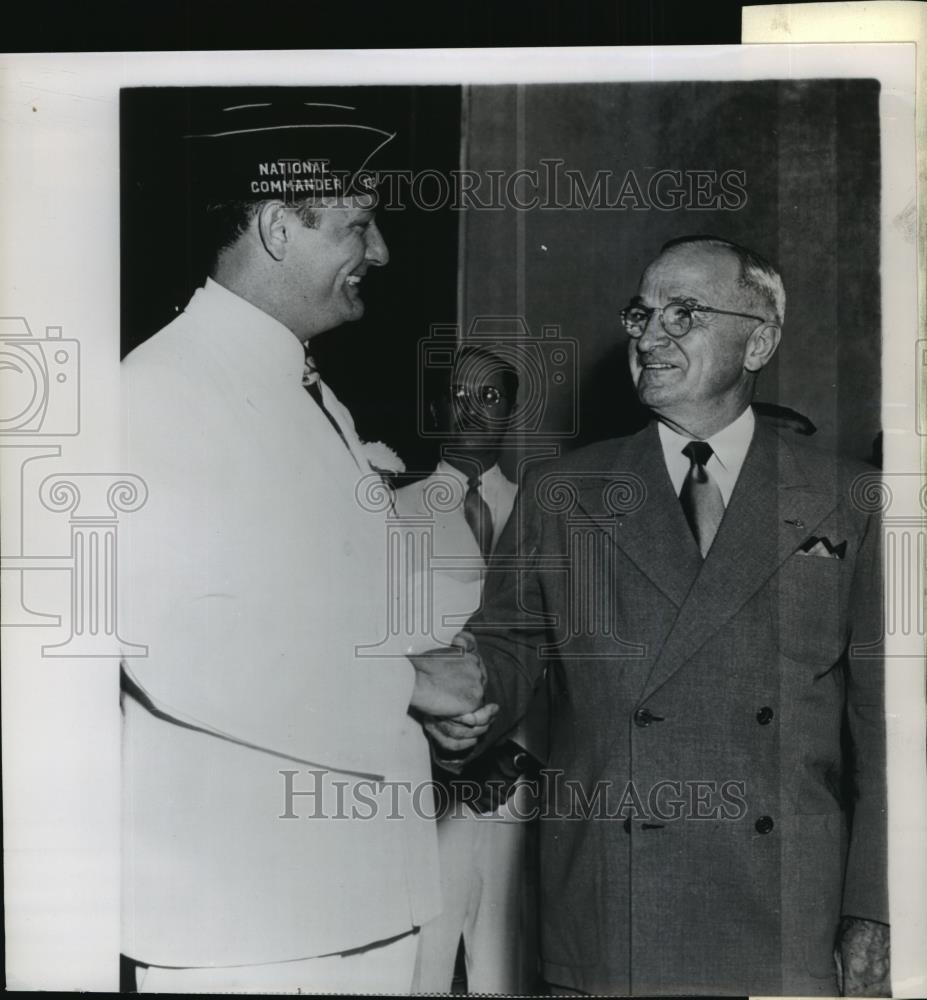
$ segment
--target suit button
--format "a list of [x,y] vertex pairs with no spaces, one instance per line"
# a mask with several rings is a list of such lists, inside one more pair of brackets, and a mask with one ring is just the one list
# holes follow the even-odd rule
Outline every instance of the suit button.
[[641,708],[635,711],[633,718],[635,725],[642,728],[647,727],[653,722],[659,721],[663,721],[663,717],[657,716],[647,708]]
[[523,751],[519,751],[513,756],[512,761],[513,766],[521,773],[524,772],[527,761],[527,754]]
[[772,720],[774,716],[773,709],[767,706],[763,706],[756,714],[757,722],[761,725],[768,725]]
[[759,834],[764,835],[772,831],[774,824],[773,819],[769,816],[760,816],[755,823],[755,829]]

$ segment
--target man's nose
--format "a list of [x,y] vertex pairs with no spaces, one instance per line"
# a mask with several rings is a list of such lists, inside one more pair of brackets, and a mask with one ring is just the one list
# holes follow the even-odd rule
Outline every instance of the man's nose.
[[491,428],[493,420],[487,410],[471,397],[456,401],[453,412],[455,430],[462,432],[473,430],[487,430]]
[[365,261],[374,266],[385,266],[389,260],[389,250],[381,232],[375,223],[371,222],[366,231],[366,240]]
[[464,400],[457,403],[454,408],[454,426],[457,431],[465,431],[477,428],[484,423],[484,416],[481,412],[478,407],[468,400]]
[[638,350],[645,353],[660,345],[664,344],[671,339],[664,328],[660,310],[656,309],[649,317],[640,336],[637,340]]

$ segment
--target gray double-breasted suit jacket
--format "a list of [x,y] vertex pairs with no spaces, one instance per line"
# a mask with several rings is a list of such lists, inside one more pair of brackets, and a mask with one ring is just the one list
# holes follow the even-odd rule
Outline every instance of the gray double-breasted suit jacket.
[[528,473],[485,586],[483,607],[470,622],[489,676],[487,699],[502,707],[487,740],[517,719],[542,676],[551,698],[546,811],[541,826],[542,971],[549,981],[599,993],[834,994],[832,947],[842,913],[887,922],[885,795],[880,524],[866,501],[866,467],[836,458],[758,422],[743,468],[708,556],[702,561],[670,481],[654,424],[635,436],[597,444]]

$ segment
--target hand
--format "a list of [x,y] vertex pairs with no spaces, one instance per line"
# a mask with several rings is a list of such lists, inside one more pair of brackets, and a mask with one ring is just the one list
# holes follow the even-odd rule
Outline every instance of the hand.
[[452,646],[437,649],[409,657],[416,671],[415,685],[409,706],[425,715],[440,718],[463,717],[479,708],[483,701],[486,673],[479,656],[456,642]]
[[449,719],[427,719],[422,722],[426,732],[440,749],[450,755],[458,755],[471,749],[488,730],[498,710],[498,705],[488,704],[477,710]]
[[837,971],[838,985],[843,996],[891,997],[890,962],[890,925],[874,921],[846,916],[842,921],[834,954]]

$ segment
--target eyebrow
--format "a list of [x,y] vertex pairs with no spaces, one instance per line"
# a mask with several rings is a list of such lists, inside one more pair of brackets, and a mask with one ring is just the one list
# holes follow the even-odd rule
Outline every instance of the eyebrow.
[[[682,304],[687,306],[693,308],[702,304],[696,296],[688,295],[675,295],[668,298],[666,304]],[[646,303],[642,296],[636,295],[630,301],[630,306],[641,306],[645,308],[651,308]]]

